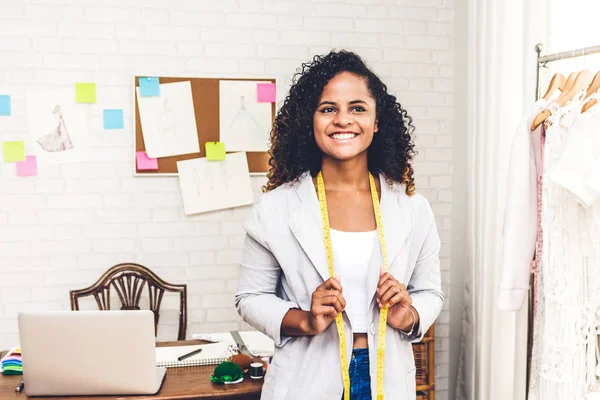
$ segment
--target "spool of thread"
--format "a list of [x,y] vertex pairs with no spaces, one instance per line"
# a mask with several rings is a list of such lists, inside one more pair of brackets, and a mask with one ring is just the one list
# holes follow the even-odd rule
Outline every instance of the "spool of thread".
[[263,364],[264,371],[266,372],[268,368],[268,366],[270,362],[270,357],[262,357],[261,360]]
[[250,376],[253,379],[261,379],[263,376],[263,364],[258,362],[257,362],[250,364],[250,370],[249,368]]

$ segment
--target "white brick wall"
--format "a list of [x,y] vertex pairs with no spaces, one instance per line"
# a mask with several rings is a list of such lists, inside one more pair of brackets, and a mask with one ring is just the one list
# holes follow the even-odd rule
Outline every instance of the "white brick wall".
[[[443,244],[442,261],[444,291],[449,296],[453,91],[453,34],[454,2],[450,0],[280,0],[170,0],[34,0],[16,1],[0,0],[0,94],[11,94],[13,117],[0,117],[0,139],[28,139],[25,93],[42,89],[70,87],[77,81],[95,81],[98,85],[98,104],[90,108],[90,142],[94,149],[88,163],[41,168],[37,177],[15,179],[12,165],[1,165],[0,193],[0,349],[17,343],[16,313],[25,310],[69,309],[68,290],[92,284],[110,265],[131,260],[150,267],[166,280],[188,283],[189,333],[247,328],[233,309],[232,298],[237,282],[237,269],[243,238],[241,224],[249,207],[190,217],[184,217],[176,178],[132,178],[132,74],[200,76],[272,76],[278,79],[278,100],[283,100],[294,70],[316,53],[326,52],[333,47],[351,49],[361,53],[415,119],[418,158],[415,166],[417,187],[433,205]],[[438,399],[448,399],[449,319],[447,302],[437,324],[436,354]],[[125,131],[103,131],[102,108],[124,108]],[[165,298],[160,337],[173,337],[176,299]],[[253,178],[256,195],[265,178]],[[93,302],[81,307],[95,308]]]

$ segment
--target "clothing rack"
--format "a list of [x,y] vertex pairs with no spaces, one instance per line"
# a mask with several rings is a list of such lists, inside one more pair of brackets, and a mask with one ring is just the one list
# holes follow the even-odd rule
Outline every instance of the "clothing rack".
[[540,68],[545,68],[549,62],[559,61],[560,60],[569,59],[600,53],[600,45],[570,50],[543,56],[540,54],[543,50],[543,43],[539,43],[534,47],[537,54],[536,92],[535,97],[536,102],[540,97]]
[[[536,84],[535,101],[536,101],[541,97],[540,88],[541,79],[540,68],[546,68],[548,63],[568,59],[586,56],[600,53],[600,45],[570,50],[542,56],[543,47],[543,43],[539,43],[534,47],[537,54]],[[528,307],[528,327],[527,350],[527,366],[526,389],[526,398],[528,398],[528,393],[530,374],[530,362],[532,353],[533,335],[533,303],[534,299],[532,295],[533,283],[533,274],[530,280],[530,285]]]

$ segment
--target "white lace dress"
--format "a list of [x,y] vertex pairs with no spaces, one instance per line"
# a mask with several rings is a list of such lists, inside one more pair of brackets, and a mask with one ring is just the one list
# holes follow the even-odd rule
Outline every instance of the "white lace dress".
[[542,329],[534,334],[534,342],[538,340],[540,361],[538,387],[530,390],[530,398],[542,400],[582,400],[591,385],[590,364],[595,368],[596,336],[596,298],[600,293],[600,286],[596,286],[598,259],[593,246],[599,237],[593,237],[594,225],[589,213],[580,203],[579,188],[575,182],[585,181],[589,168],[579,152],[582,145],[592,150],[593,146],[575,126],[581,126],[580,117],[581,102],[575,100],[550,117],[545,140],[542,182],[542,232],[543,240],[541,278],[543,282],[543,312],[536,315],[537,323],[542,325]]
[[584,302],[580,311],[577,327],[580,339],[585,344],[586,358],[586,391],[599,389],[597,374],[598,354],[598,334],[600,326],[600,200],[600,142],[600,107],[595,106],[585,113],[579,116],[571,129],[561,157],[555,168],[550,175],[550,179],[565,189],[571,196],[571,201],[578,203],[579,234],[581,254],[581,261],[583,268],[582,294]]

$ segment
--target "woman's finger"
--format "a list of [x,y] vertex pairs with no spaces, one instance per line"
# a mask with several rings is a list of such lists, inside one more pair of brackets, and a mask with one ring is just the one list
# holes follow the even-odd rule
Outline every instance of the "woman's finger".
[[412,299],[409,294],[405,291],[395,295],[390,299],[388,303],[389,307],[392,307],[397,305],[406,307],[410,307],[412,304]]
[[398,287],[402,288],[403,285],[399,284],[397,281],[390,279],[385,282],[381,287],[377,289],[377,296],[380,301],[385,293],[390,290],[390,288],[394,287]]
[[316,291],[333,290],[337,290],[341,292],[342,291],[342,287],[340,281],[340,279],[332,278],[328,278],[324,283],[317,287]]
[[383,272],[383,270],[382,268],[381,273],[378,282],[378,288],[379,288],[387,282],[388,280],[393,279],[394,279],[392,275],[387,272]]
[[384,305],[388,305],[390,301],[394,296],[403,294],[404,291],[400,287],[396,286],[390,286],[381,296],[379,300],[380,304]]
[[338,314],[338,312],[335,307],[328,305],[318,305],[320,306],[316,306],[313,314],[318,318],[320,317],[327,316],[334,318],[336,318]]
[[337,312],[341,312],[344,310],[345,306],[345,301],[337,295],[329,294],[328,295],[320,297],[318,303],[318,304],[323,305],[327,305],[335,307]]

